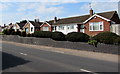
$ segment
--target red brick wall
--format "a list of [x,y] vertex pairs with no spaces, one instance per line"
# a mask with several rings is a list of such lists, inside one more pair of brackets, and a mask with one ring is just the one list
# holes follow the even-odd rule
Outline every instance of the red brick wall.
[[[85,24],[84,23],[85,27],[85,33],[91,36],[97,35],[98,33],[103,32],[110,31],[110,22],[107,21],[98,17],[94,18],[93,18],[90,20]],[[104,28],[103,26],[104,30],[102,31],[89,31],[89,23],[92,22],[101,22],[99,21],[103,21],[103,24]]]
[[49,25],[45,23],[43,23],[45,24],[40,27],[41,32],[42,30],[43,32],[43,27],[49,27],[49,31],[52,31],[52,27]]

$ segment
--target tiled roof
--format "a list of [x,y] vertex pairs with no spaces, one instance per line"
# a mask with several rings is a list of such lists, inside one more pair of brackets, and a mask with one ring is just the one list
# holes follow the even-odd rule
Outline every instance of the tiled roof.
[[[60,19],[56,23],[54,23],[54,20],[48,21],[49,24],[51,24],[51,25],[59,25],[59,24],[82,23],[90,17],[90,15],[82,15],[83,16],[69,17],[69,18],[62,18],[62,19]],[[107,18],[107,19],[112,20],[112,21],[117,22],[119,21],[119,19],[115,19],[115,18],[113,19],[114,14],[117,13],[116,11],[109,11],[109,12],[95,13],[103,17]],[[115,19],[115,20],[114,19]]]
[[23,28],[23,26],[28,22],[25,20],[23,21],[21,21],[20,23],[16,23],[21,27],[19,28]]
[[40,24],[41,26],[43,22],[41,22],[29,21],[32,25],[36,27],[40,27]]

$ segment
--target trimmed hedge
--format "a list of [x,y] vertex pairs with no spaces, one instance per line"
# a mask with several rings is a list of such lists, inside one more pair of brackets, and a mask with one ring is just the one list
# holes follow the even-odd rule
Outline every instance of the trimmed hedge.
[[65,35],[61,32],[53,32],[52,35],[52,39],[54,40],[61,41],[65,41],[66,39],[65,40]]
[[15,35],[12,33],[16,31],[13,29],[5,29],[4,31],[3,29],[3,33],[6,35],[10,35],[12,34]]
[[52,36],[52,32],[46,31],[35,31],[33,35],[36,37],[45,38],[51,38]]
[[[114,33],[111,32],[101,32],[101,33],[99,33],[99,34],[93,37],[93,39],[97,40],[98,42],[100,42],[100,43],[105,43],[105,44],[113,44],[116,43],[117,40],[116,40],[119,36]],[[116,41],[115,40],[116,40]]]
[[87,34],[79,32],[70,32],[72,33],[68,33],[65,38],[66,38],[67,41],[76,42],[87,42],[89,40],[89,36]]
[[22,34],[20,36],[26,37],[26,32],[24,31],[20,33]]

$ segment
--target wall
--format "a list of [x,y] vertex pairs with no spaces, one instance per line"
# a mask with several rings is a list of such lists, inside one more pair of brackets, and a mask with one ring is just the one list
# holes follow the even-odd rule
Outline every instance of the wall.
[[[33,25],[30,23],[30,29],[29,27],[30,31],[29,33],[31,34],[34,33],[34,29],[35,29]],[[31,31],[31,28],[33,28],[33,31]]]
[[[71,32],[77,32],[77,24],[73,23],[75,24],[61,24],[57,26],[56,27],[56,31],[63,32],[61,33],[67,34]],[[64,30],[59,30],[59,26],[63,26],[64,28]],[[71,27],[69,26],[74,26],[74,29],[68,29],[68,27]]]
[[22,37],[14,35],[15,36],[11,35],[2,35],[2,40],[10,41],[23,43],[30,44],[41,45],[48,46],[57,47],[64,48],[68,48],[78,50],[82,50],[96,52],[108,53],[113,54],[118,54],[119,52],[117,51],[120,51],[120,49],[118,49],[119,47],[115,45],[110,45],[102,44],[98,44],[98,47],[97,48],[92,46],[93,45],[86,44],[88,43],[79,42],[75,42],[61,41],[55,41],[49,38],[42,38],[28,37]]
[[117,34],[118,35],[120,35],[120,24],[112,24],[111,27],[111,32],[113,32]]
[[[97,34],[101,32],[110,31],[110,23],[105,20],[102,19],[98,17],[91,19],[90,21],[85,24],[85,33],[91,36],[97,35]],[[104,30],[102,31],[89,31],[89,23],[92,22],[100,22],[103,21],[103,23],[104,27],[103,25]]]
[[43,31],[43,27],[49,27],[49,31],[52,31],[52,27],[46,23],[44,23],[40,28],[41,31]]

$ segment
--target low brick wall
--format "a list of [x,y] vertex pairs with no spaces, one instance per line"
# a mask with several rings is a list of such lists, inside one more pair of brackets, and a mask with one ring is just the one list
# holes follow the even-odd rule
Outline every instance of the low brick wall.
[[118,51],[120,50],[119,48],[118,50],[119,46],[113,45],[100,44],[99,43],[97,48],[92,46],[93,45],[90,45],[86,43],[80,42],[76,42],[62,41],[55,41],[49,38],[42,38],[28,37],[22,37],[15,35],[2,35],[2,40],[9,41],[17,42],[21,43],[32,44],[39,45],[50,46],[54,47],[67,48],[81,50],[90,51],[97,52],[108,53],[112,54],[116,54],[120,53]]

